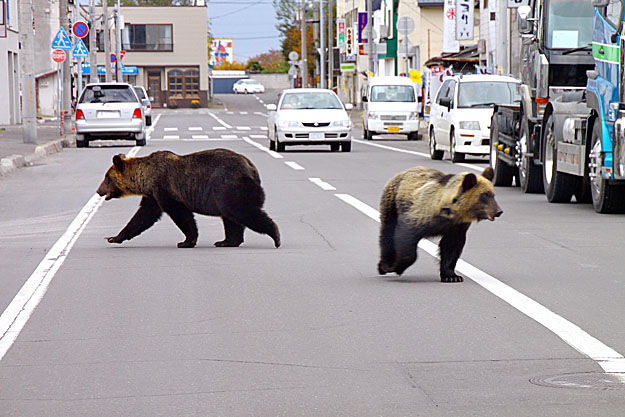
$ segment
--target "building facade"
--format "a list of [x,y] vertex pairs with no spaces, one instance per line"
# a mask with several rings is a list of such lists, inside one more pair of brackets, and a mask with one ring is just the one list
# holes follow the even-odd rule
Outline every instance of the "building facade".
[[0,107],[0,125],[17,124],[21,123],[20,90],[20,80],[21,76],[19,54],[18,0],[0,0],[0,96],[2,104]]

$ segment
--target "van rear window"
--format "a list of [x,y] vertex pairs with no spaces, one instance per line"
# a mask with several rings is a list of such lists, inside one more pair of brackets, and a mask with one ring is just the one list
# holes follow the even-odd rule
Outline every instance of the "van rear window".
[[115,85],[97,85],[95,86],[90,86],[86,88],[81,98],[80,103],[102,103],[125,102],[137,102],[137,98],[130,87]]
[[394,85],[379,85],[372,87],[370,101],[373,102],[415,102],[414,88],[410,86]]

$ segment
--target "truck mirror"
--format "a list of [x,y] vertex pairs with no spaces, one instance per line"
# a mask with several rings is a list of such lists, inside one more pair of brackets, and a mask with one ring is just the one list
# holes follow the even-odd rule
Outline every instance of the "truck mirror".
[[518,22],[518,29],[521,34],[528,34],[532,33],[533,26],[532,28],[533,19],[530,19],[529,16],[532,10],[530,6],[521,6],[517,8]]
[[606,7],[609,5],[610,1],[608,0],[593,0],[592,2],[592,6],[594,7],[603,8],[601,7]]
[[363,102],[367,102],[368,100],[366,96],[362,96],[362,100]]

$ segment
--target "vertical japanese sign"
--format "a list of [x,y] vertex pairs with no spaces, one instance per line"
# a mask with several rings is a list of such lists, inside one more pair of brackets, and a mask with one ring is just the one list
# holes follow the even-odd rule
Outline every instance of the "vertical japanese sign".
[[474,0],[456,0],[456,40],[474,40]]
[[444,6],[443,25],[443,33],[442,52],[447,53],[452,53],[459,52],[460,47],[459,42],[456,38],[455,33],[456,14],[455,5],[455,0],[445,0]]
[[346,28],[346,24],[345,19],[341,18],[340,19],[336,19],[337,29],[337,44],[339,48],[343,48],[345,45]]
[[367,39],[364,32],[367,25],[367,19],[368,21],[367,12],[359,12],[358,15],[358,43],[367,43]]
[[346,31],[346,55],[354,55],[354,39],[353,28],[347,26]]

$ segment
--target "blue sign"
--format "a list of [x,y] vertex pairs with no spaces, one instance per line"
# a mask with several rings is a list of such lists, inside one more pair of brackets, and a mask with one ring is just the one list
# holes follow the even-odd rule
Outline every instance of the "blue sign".
[[72,49],[72,43],[68,35],[61,26],[52,43],[52,49],[59,49],[68,50]]
[[72,56],[75,58],[79,58],[88,57],[88,51],[82,39],[78,39],[71,52],[72,52]]
[[[138,75],[138,66],[122,66],[122,74],[127,75]],[[87,62],[82,65],[82,75],[90,75],[90,64],[91,63]],[[105,67],[103,66],[97,66],[97,74],[102,75],[106,74]],[[111,73],[115,73],[115,67],[111,67]]]

